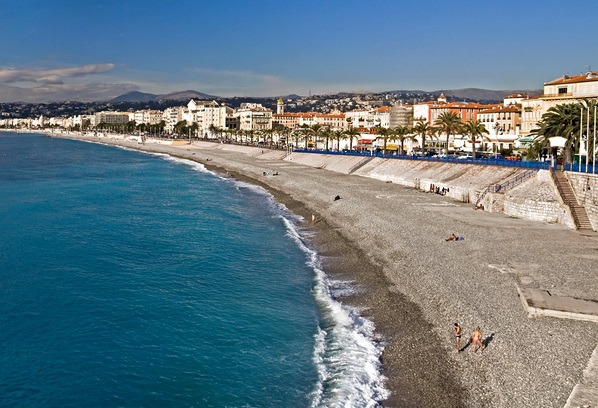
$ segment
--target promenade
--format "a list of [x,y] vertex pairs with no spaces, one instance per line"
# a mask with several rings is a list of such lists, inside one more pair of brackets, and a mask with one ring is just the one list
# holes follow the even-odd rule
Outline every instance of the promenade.
[[[325,269],[332,277],[351,281],[359,289],[355,295],[339,300],[360,307],[364,316],[372,319],[384,345],[383,368],[391,395],[384,405],[395,407],[564,407],[576,384],[585,383],[584,372],[598,343],[598,324],[591,321],[549,316],[531,317],[520,294],[548,295],[554,298],[585,300],[590,306],[598,301],[597,265],[598,255],[598,233],[577,233],[559,224],[548,224],[507,217],[503,214],[480,211],[451,197],[431,194],[383,180],[347,174],[298,163],[284,152],[200,142],[175,146],[89,138],[95,141],[117,144],[137,149],[170,154],[197,161],[224,175],[247,180],[270,190],[278,200],[305,219],[304,228],[315,231],[312,241],[322,255]],[[476,326],[481,327],[486,350],[475,353],[467,346],[459,353],[454,353],[453,322],[461,324],[465,342]],[[451,233],[464,237],[462,241],[445,241]]]

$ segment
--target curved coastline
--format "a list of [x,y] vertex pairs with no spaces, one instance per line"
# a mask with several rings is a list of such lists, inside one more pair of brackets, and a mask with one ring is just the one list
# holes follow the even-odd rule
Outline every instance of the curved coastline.
[[[550,318],[529,319],[521,306],[515,286],[518,281],[531,279],[540,287],[584,293],[594,299],[598,298],[595,280],[589,277],[592,248],[597,245],[595,237],[584,237],[561,226],[511,219],[502,215],[473,211],[471,207],[434,194],[429,195],[395,184],[298,165],[277,155],[255,155],[221,150],[201,144],[173,146],[58,134],[54,136],[86,140],[169,154],[197,161],[218,172],[265,187],[294,213],[300,214],[315,231],[314,244],[322,255],[325,269],[333,276],[352,281],[362,289],[340,300],[360,308],[364,316],[373,320],[385,348],[382,358],[386,385],[391,394],[383,406],[555,407],[564,405],[572,388],[579,380],[598,338],[598,328],[592,323]],[[461,353],[453,353],[452,322],[461,323],[466,338],[477,325],[481,326],[488,348],[481,354],[467,348]],[[464,242],[447,242],[443,239],[453,232],[466,237]]]

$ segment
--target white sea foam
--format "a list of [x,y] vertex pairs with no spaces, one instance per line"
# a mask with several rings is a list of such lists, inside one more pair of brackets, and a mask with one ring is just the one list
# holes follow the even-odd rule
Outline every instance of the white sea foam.
[[334,299],[331,289],[331,282],[321,267],[318,254],[307,246],[295,227],[289,220],[283,218],[290,234],[301,248],[308,256],[308,263],[315,271],[315,285],[312,291],[322,313],[321,326],[315,336],[314,361],[318,369],[319,380],[312,394],[312,407],[350,406],[369,407],[378,406],[380,401],[389,395],[384,386],[384,378],[381,374],[380,357],[384,347],[374,340],[374,326],[372,322],[360,316],[357,310],[344,305]]

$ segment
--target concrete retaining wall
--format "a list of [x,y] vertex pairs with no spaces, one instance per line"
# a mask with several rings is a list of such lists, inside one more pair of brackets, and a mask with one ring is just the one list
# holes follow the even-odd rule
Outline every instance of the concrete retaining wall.
[[570,228],[574,229],[575,225],[570,213],[563,204],[551,176],[549,171],[545,170],[540,170],[536,176],[507,192],[504,196],[503,212],[507,215],[537,221],[551,223],[560,223]]
[[432,185],[449,190],[446,196],[465,202],[475,202],[480,194],[490,185],[499,183],[526,170],[524,169],[516,168],[440,162],[407,160],[362,157],[303,153],[294,153],[287,159],[302,164],[348,174],[354,169],[358,167],[352,174],[373,178],[428,191]]
[[[526,171],[527,169],[507,167],[454,163],[376,158],[351,156],[328,155],[307,153],[294,153],[285,159],[306,165],[343,173],[373,178],[428,191],[431,186],[448,189],[447,196],[459,201],[475,203],[480,195],[491,185],[499,184]],[[505,193],[487,193],[482,202],[486,211],[501,212],[514,217],[548,223],[560,223],[570,228],[576,228],[568,208],[564,206],[549,172],[541,169],[537,175]],[[596,192],[593,203],[598,203],[598,177],[590,191]],[[593,215],[598,218],[598,204]]]
[[598,175],[570,172],[565,172],[574,191],[579,203],[584,206],[592,224],[593,230],[598,230]]

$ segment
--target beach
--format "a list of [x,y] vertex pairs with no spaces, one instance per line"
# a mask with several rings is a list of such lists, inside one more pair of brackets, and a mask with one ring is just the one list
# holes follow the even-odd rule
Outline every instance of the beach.
[[[304,217],[304,228],[314,231],[310,239],[322,257],[325,271],[333,277],[351,282],[356,292],[338,300],[360,308],[362,315],[374,322],[378,338],[384,346],[382,361],[389,397],[382,405],[390,407],[562,407],[581,377],[598,339],[597,323],[547,317],[529,319],[518,295],[517,284],[585,299],[598,300],[598,286],[595,279],[598,239],[596,233],[582,234],[557,224],[549,224],[506,217],[502,214],[475,211],[472,206],[441,195],[425,193],[416,189],[369,178],[338,173],[295,163],[292,154],[284,160],[285,152],[247,147],[229,150],[209,141],[175,145],[126,141],[69,134],[59,136],[117,145],[194,160],[225,176],[240,179],[264,187],[293,212]],[[480,326],[486,349],[475,353],[471,346],[455,353],[453,323],[459,323],[463,329],[463,347],[475,328]],[[463,241],[445,241],[451,233],[464,237]]]

